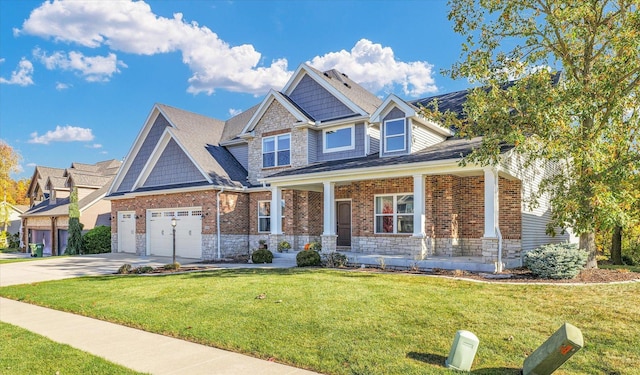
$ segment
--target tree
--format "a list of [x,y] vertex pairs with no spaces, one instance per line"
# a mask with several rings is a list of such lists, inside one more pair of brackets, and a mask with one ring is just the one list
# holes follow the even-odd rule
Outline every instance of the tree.
[[453,21],[455,31],[466,36],[460,61],[447,72],[453,79],[466,78],[479,87],[470,90],[464,110],[465,122],[450,116],[444,116],[445,120],[459,126],[461,135],[469,137],[483,136],[482,145],[464,161],[486,165],[500,163],[500,147],[507,143],[530,164],[545,159],[559,166],[569,166],[543,179],[537,197],[549,193],[552,206],[552,222],[549,227],[570,227],[580,235],[580,247],[589,251],[588,267],[597,267],[594,231],[599,227],[613,228],[629,225],[630,211],[638,197],[637,190],[630,181],[636,180],[640,170],[638,103],[640,96],[640,0],[450,0],[449,19]]
[[77,187],[74,186],[70,194],[69,219],[69,229],[68,227],[69,234],[66,252],[69,255],[76,255],[82,253],[82,225],[79,220],[80,217],[78,203],[78,194]]
[[4,212],[0,216],[2,220],[3,231],[6,232],[9,224],[9,214],[7,202],[9,186],[13,186],[14,183],[11,177],[11,173],[15,173],[19,172],[20,155],[10,146],[4,140],[0,139],[0,188],[2,189],[0,197],[5,203],[2,208]]

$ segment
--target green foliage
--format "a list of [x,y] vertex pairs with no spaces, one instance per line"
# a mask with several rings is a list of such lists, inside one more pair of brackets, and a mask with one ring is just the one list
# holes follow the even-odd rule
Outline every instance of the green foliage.
[[69,236],[66,251],[66,255],[73,255],[82,254],[83,249],[82,246],[82,229],[83,225],[79,222],[78,192],[76,187],[74,187],[71,192],[70,196],[69,217],[69,226],[68,230]]
[[320,266],[322,264],[320,255],[317,251],[309,250],[304,251],[300,251],[296,256],[296,262],[298,267]]
[[15,233],[8,236],[8,242],[9,248],[11,248],[16,249],[20,247],[20,237],[19,233]]
[[132,269],[132,268],[131,264],[122,264],[124,265],[120,266],[117,272],[119,274],[127,274],[131,273]]
[[7,231],[0,231],[0,248],[6,248],[10,247],[8,237],[9,235]]
[[525,254],[524,261],[524,265],[532,271],[536,275],[542,278],[553,279],[568,279],[573,278],[578,275],[583,268],[587,260],[588,255],[585,251],[578,249],[575,244],[551,244],[542,246]]
[[142,266],[134,268],[131,271],[131,273],[142,274],[144,274],[152,272],[154,269],[153,267],[149,266]]
[[323,254],[322,259],[323,257],[323,266],[331,268],[339,268],[344,267],[348,264],[348,260],[347,256],[341,253],[337,252],[331,252],[327,254]]
[[82,249],[85,254],[92,254],[107,253],[111,252],[111,228],[107,226],[97,226],[86,233],[82,238]]
[[[545,194],[549,194],[553,208],[551,228],[574,228],[590,252],[590,265],[595,264],[595,248],[586,238],[597,228],[627,227],[638,220],[640,185],[640,109],[637,104],[640,93],[640,20],[637,1],[616,0],[604,1],[571,1],[451,0],[449,18],[454,24],[454,30],[465,37],[461,57],[448,73],[453,79],[466,78],[477,86],[470,91],[462,116],[444,116],[431,109],[424,114],[445,120],[445,126],[456,126],[464,137],[483,136],[481,146],[463,161],[494,165],[502,162],[501,152],[505,144],[514,146],[514,155],[521,159],[524,166],[539,166],[549,160],[539,191],[527,198],[533,206]],[[560,71],[562,75],[559,83],[553,73]]]
[[273,253],[270,251],[266,249],[259,249],[255,251],[254,251],[251,257],[253,263],[272,263],[273,259]]
[[178,262],[174,262],[174,263],[165,264],[163,267],[163,269],[168,270],[178,270],[181,266],[182,265]]
[[284,240],[279,243],[277,248],[278,252],[289,251],[287,250],[291,249],[291,246],[289,242],[285,240]]

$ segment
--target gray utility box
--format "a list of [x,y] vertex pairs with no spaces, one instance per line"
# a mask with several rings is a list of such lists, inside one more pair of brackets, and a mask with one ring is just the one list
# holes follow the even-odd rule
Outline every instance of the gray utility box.
[[448,357],[445,362],[445,366],[452,369],[464,371],[470,371],[479,343],[479,339],[471,332],[463,330],[457,331]]
[[539,347],[529,356],[525,359],[522,373],[525,375],[550,375],[574,354],[583,347],[583,337],[581,331],[577,328],[569,323],[565,323]]

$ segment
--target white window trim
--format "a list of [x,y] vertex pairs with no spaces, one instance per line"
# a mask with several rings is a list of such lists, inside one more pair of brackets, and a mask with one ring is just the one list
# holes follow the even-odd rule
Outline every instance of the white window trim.
[[[262,231],[260,227],[260,219],[262,218],[266,218],[270,219],[271,218],[270,214],[265,216],[261,216],[260,213],[260,204],[264,202],[271,203],[271,200],[260,200],[258,201],[257,214],[257,232],[260,233],[270,233],[270,227],[269,230]],[[284,219],[285,215],[284,214],[284,206],[285,202],[283,198],[282,203],[283,208],[282,212],[281,219]]]
[[[261,152],[262,160],[262,168],[268,168],[290,166],[291,164],[291,133],[283,133],[285,134],[280,134],[266,137],[262,138],[262,148]],[[265,153],[264,148],[264,142],[270,139],[274,139],[274,166],[264,166],[264,157]],[[278,151],[289,151],[289,164],[278,164]],[[278,137],[289,136],[289,149],[281,149],[283,150],[278,149]]]
[[[330,153],[335,152],[346,151],[355,149],[355,125],[354,124],[328,129],[323,129],[322,133],[323,153]],[[351,141],[349,146],[345,146],[332,148],[327,148],[327,143],[326,138],[327,132],[332,131],[336,131],[340,130],[350,128],[351,132],[350,133]]]
[[[399,233],[397,226],[398,216],[410,216],[413,218],[414,213],[407,213],[397,214],[397,200],[398,196],[402,196],[409,195],[416,197],[412,191],[408,193],[401,193],[379,194],[374,195],[373,211],[374,217],[374,234],[387,234],[385,235],[393,234],[406,235],[411,236],[414,232],[406,232]],[[386,197],[391,195],[393,198],[393,214],[376,214],[376,202],[378,197]],[[393,232],[385,232],[379,231],[376,225],[377,221],[376,219],[380,216],[393,216]],[[414,209],[415,212],[415,206]]]
[[[389,153],[402,152],[407,150],[408,128],[406,118],[396,118],[384,121],[383,140],[384,145],[383,148],[385,153]],[[402,134],[398,134],[389,136],[387,133],[387,123],[395,121],[403,121],[404,132]],[[402,137],[400,136],[404,137],[403,148],[401,149],[388,150],[387,145],[388,145],[387,138]]]

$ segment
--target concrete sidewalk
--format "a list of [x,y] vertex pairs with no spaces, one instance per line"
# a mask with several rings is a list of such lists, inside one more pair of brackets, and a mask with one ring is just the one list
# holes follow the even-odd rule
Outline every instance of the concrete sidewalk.
[[0,298],[0,320],[26,329],[58,342],[63,343],[140,372],[155,374],[250,374],[299,375],[316,373],[227,351],[126,327],[94,319],[2,298]]

